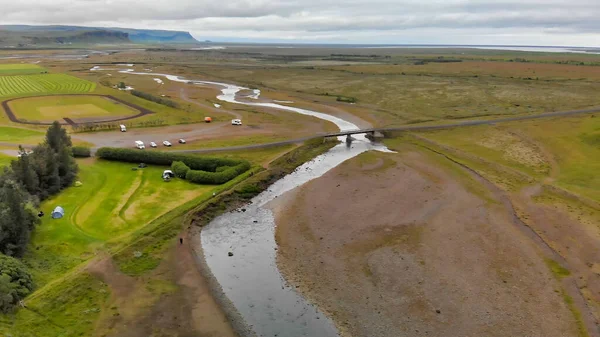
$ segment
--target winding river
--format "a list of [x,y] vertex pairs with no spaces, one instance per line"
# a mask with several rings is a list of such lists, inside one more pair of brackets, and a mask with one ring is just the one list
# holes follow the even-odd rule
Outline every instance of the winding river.
[[[362,134],[354,136],[353,142],[349,145],[343,141],[346,137],[339,137],[342,142],[325,153],[299,167],[292,173],[279,180],[268,189],[251,200],[247,208],[220,215],[201,231],[201,243],[206,263],[221,287],[224,294],[245,321],[246,325],[258,336],[305,336],[334,337],[339,335],[334,323],[316,307],[303,298],[292,286],[288,285],[278,269],[276,262],[275,219],[267,204],[271,201],[289,191],[311,180],[319,177],[343,162],[366,151],[373,150],[389,152],[384,146],[372,143]],[[359,129],[356,125],[337,117],[314,111],[274,103],[241,101],[236,98],[239,93],[250,89],[234,85],[216,82],[191,80],[178,76],[166,74],[137,72],[132,69],[119,70],[124,73],[139,75],[161,76],[173,81],[220,87],[222,92],[217,98],[223,101],[239,104],[266,107],[308,115],[332,122],[342,131]],[[258,99],[260,95],[260,90],[253,90],[249,98]],[[96,67],[91,70],[116,70]]]

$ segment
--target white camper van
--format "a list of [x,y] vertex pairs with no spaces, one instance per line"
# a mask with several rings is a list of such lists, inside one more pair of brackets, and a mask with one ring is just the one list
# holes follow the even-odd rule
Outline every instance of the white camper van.
[[242,125],[242,123],[241,119],[234,119],[230,122],[232,122],[232,125]]
[[139,149],[145,149],[145,146],[143,142],[141,141],[135,141],[135,147]]
[[122,124],[120,126],[120,131],[122,132],[126,132],[127,130],[126,131],[126,126]]

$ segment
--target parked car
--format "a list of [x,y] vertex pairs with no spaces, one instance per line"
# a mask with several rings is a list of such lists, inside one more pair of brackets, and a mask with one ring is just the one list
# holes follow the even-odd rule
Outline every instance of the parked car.
[[157,146],[158,145],[154,142],[150,142],[150,146],[153,148],[156,148]]
[[163,145],[169,147],[172,145],[169,141],[165,140],[164,142],[163,140]]
[[143,142],[141,141],[135,141],[135,147],[139,149],[145,149],[145,146]]
[[232,125],[242,125],[242,123],[241,119],[234,119],[231,121]]
[[186,141],[183,139],[179,139],[179,143],[182,144],[186,144]]

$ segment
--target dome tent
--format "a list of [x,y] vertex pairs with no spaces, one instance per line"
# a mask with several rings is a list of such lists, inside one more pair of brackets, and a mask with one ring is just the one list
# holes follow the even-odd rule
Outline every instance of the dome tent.
[[58,206],[52,211],[51,216],[54,219],[58,219],[63,217],[64,215],[64,209],[60,206]]

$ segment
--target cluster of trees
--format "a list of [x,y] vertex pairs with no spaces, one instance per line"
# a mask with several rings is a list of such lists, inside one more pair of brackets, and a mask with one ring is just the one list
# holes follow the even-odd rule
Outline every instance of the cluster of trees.
[[15,258],[0,254],[0,312],[9,312],[20,300],[24,298],[33,290],[34,286],[33,279],[21,261]]
[[0,312],[9,310],[33,289],[33,283],[24,266],[16,258],[21,257],[24,253],[29,242],[32,231],[39,220],[36,210],[39,202],[58,192],[73,183],[77,175],[78,167],[73,157],[71,139],[58,122],[54,122],[47,131],[45,141],[28,152],[20,146],[18,159],[12,161],[10,167],[5,167],[0,176]]
[[151,94],[136,90],[132,90],[131,93],[133,95],[153,102],[167,106],[174,108],[175,108],[179,107],[177,103],[171,100],[160,97],[155,96]]
[[143,163],[166,166],[171,166],[177,176],[198,184],[222,184],[249,170],[252,167],[248,161],[225,158],[209,157],[203,157],[170,152],[143,151],[130,149],[102,147],[96,152],[96,156],[104,159],[124,162],[137,163]]

